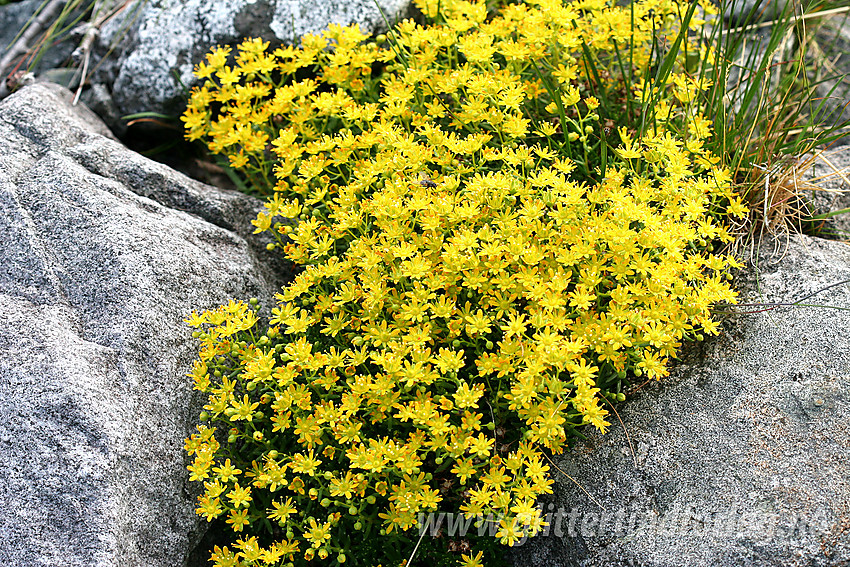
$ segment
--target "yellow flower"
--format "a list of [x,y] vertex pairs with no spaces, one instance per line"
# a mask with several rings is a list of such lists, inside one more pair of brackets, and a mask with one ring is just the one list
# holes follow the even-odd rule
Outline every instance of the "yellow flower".
[[259,545],[257,538],[253,536],[246,539],[238,539],[235,545],[241,552],[242,559],[248,562],[254,563],[260,557],[262,552]]
[[466,331],[472,336],[479,334],[489,333],[491,328],[490,326],[493,321],[493,319],[485,314],[480,308],[473,314],[467,315],[465,318],[466,324]]
[[326,541],[330,540],[331,537],[329,532],[331,527],[330,522],[324,522],[323,524],[319,525],[314,518],[309,518],[308,523],[309,529],[305,530],[303,535],[304,539],[311,543],[312,549],[317,549],[323,545]]
[[228,66],[224,66],[216,72],[216,76],[223,85],[231,85],[237,82],[241,74],[241,70],[237,67],[236,68],[232,68]]
[[461,484],[465,484],[469,478],[475,474],[476,472],[475,468],[471,459],[461,459],[455,463],[454,467],[450,471],[459,477]]
[[567,367],[571,374],[574,382],[577,386],[581,387],[586,385],[591,386],[594,384],[594,379],[599,369],[597,366],[589,365],[585,359],[581,358],[577,363],[570,363]]
[[441,348],[438,356],[435,361],[437,365],[442,373],[455,372],[459,371],[464,365],[464,353],[461,351],[455,351],[445,348]]
[[210,557],[210,561],[213,562],[215,567],[237,567],[239,564],[239,560],[238,556],[229,550],[226,545],[223,549],[215,545],[213,552]]
[[253,421],[253,413],[259,405],[259,403],[251,401],[247,394],[244,393],[242,401],[232,400],[231,405],[233,411],[230,417],[230,421],[246,420],[250,422]]
[[199,499],[199,505],[196,511],[199,515],[205,516],[208,522],[217,517],[223,512],[221,505],[220,499],[215,497],[211,498],[208,496],[201,496]]
[[242,510],[231,510],[226,523],[232,525],[233,530],[236,532],[241,532],[244,526],[249,525],[248,516],[249,511],[247,508]]
[[247,506],[252,500],[250,487],[246,487],[242,488],[237,482],[229,492],[227,496],[235,508],[238,508],[242,506]]
[[231,51],[231,48],[226,46],[225,47],[215,46],[206,57],[209,64],[213,69],[219,69],[224,66]]
[[223,483],[227,483],[238,475],[242,473],[242,471],[232,465],[230,459],[226,459],[225,463],[219,467],[213,467],[213,471],[218,476],[218,480]]
[[469,451],[480,458],[484,458],[488,457],[495,442],[495,440],[486,436],[482,433],[479,433],[477,437],[470,437],[467,443]]
[[311,449],[306,455],[302,453],[297,453],[292,456],[292,460],[289,465],[293,472],[300,473],[304,473],[313,476],[316,472],[316,468],[323,462],[315,458]]
[[466,408],[477,407],[478,401],[482,396],[484,392],[484,384],[477,384],[471,387],[464,380],[458,387],[453,395],[453,399],[456,406],[461,409]]
[[523,499],[513,506],[510,507],[510,511],[516,514],[516,520],[522,524],[528,525],[532,523],[534,519],[540,515],[540,511],[533,499]]
[[496,536],[503,545],[511,546],[524,536],[524,535],[519,522],[516,518],[502,518],[499,522],[499,529],[496,534]]
[[601,433],[605,433],[608,426],[611,424],[603,419],[608,413],[608,411],[596,405],[595,402],[586,405],[581,410],[584,422],[589,422],[599,429]]
[[570,300],[569,305],[578,309],[588,309],[596,299],[596,295],[587,289],[587,286],[580,283],[570,295],[571,299]]
[[281,523],[281,525],[285,524],[289,517],[297,512],[297,510],[291,498],[287,498],[285,502],[272,501],[273,511],[268,513],[268,517]]
[[208,478],[209,474],[208,470],[212,463],[211,458],[207,456],[197,456],[192,465],[187,466],[187,469],[192,473],[190,476],[190,481],[202,480]]
[[659,360],[659,356],[657,352],[651,352],[647,350],[643,354],[640,361],[637,366],[644,371],[649,378],[659,378],[668,374],[664,360]]
[[331,478],[330,491],[331,496],[342,496],[349,500],[357,489],[360,483],[358,479],[354,477],[350,471],[347,471],[345,475],[342,479],[335,477]]

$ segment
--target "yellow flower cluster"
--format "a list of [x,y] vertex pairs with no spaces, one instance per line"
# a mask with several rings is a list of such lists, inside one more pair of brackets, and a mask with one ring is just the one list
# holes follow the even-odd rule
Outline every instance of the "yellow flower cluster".
[[[204,425],[187,441],[192,479],[206,484],[197,511],[209,520],[223,517],[236,533],[258,525],[276,526],[263,536],[247,535],[212,555],[216,565],[275,565],[283,559],[301,564],[316,559],[356,562],[351,534],[404,538],[421,513],[447,507],[497,523],[496,537],[509,545],[543,527],[536,499],[552,489],[543,451],[563,452],[575,427],[588,423],[605,432],[608,398],[621,393],[630,375],[660,378],[683,340],[718,331],[709,306],[736,300],[725,276],[734,259],[710,253],[711,242],[730,240],[717,211],[744,214],[728,175],[702,146],[711,130],[696,101],[706,82],[688,75],[684,60],[662,85],[651,81],[660,46],[677,38],[682,4],[673,0],[642,0],[624,8],[606,0],[538,0],[506,5],[493,16],[484,2],[422,0],[417,4],[432,24],[399,23],[385,44],[371,41],[356,28],[331,27],[321,35],[304,37],[300,46],[272,50],[260,40],[245,40],[230,66],[230,50],[217,47],[196,70],[207,83],[194,90],[184,119],[189,139],[202,138],[256,183],[273,189],[265,210],[254,222],[257,231],[271,231],[288,258],[307,267],[282,292],[264,331],[252,307],[238,302],[189,318],[203,344],[192,374],[196,388],[209,395],[203,418],[227,425],[217,438],[215,429]],[[480,565],[480,554],[463,557],[465,565]],[[688,50],[707,57],[704,46],[693,44]]]

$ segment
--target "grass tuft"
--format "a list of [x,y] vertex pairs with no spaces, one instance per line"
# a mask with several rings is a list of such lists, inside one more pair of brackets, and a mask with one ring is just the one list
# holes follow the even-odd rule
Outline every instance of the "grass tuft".
[[[702,70],[714,79],[714,88],[706,94],[708,113],[715,117],[714,151],[732,171],[740,193],[745,195],[751,211],[750,221],[739,226],[739,245],[751,242],[766,234],[774,235],[805,231],[812,213],[806,205],[806,192],[816,187],[806,180],[806,172],[816,151],[834,144],[847,134],[850,124],[841,102],[847,95],[847,77],[839,74],[835,64],[837,57],[824,59],[824,55],[835,50],[838,34],[827,45],[818,30],[829,24],[846,25],[850,7],[833,5],[829,2],[789,3],[769,21],[758,21],[759,14],[765,14],[764,1],[739,19],[737,27],[728,30],[717,24],[705,28],[717,53]],[[721,6],[721,18],[737,11],[733,2]]]

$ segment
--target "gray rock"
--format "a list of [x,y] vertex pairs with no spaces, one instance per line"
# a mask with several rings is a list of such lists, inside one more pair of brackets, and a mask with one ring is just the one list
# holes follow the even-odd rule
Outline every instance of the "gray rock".
[[[152,111],[170,114],[180,113],[185,106],[186,90],[195,84],[192,69],[214,45],[237,45],[244,37],[259,37],[272,42],[294,43],[304,34],[321,32],[330,22],[344,25],[357,23],[366,34],[385,28],[383,17],[372,0],[188,0],[179,2],[171,0],[135,0],[121,14],[103,27],[99,42],[101,52],[112,49],[114,54],[101,63],[100,80],[112,86],[112,93],[118,107],[123,114]],[[409,0],[377,0],[388,21],[393,22],[408,10]]]
[[[4,55],[6,51],[13,43],[21,30],[27,25],[39,9],[43,8],[44,0],[25,0],[18,2],[13,2],[0,7],[0,56]],[[69,61],[72,51],[76,48],[73,39],[66,36],[62,41],[55,43],[49,43],[42,52],[37,61],[29,70],[37,73],[58,68]],[[81,16],[80,10],[73,10],[69,15],[69,22]],[[27,71],[27,66],[23,64],[22,69]]]
[[127,129],[126,122],[122,119],[121,114],[116,105],[107,87],[100,83],[93,83],[91,87],[83,91],[80,100],[84,104],[90,109],[98,115],[117,137],[122,138],[126,133]]
[[268,303],[285,278],[257,265],[262,243],[251,238],[248,220],[257,211],[258,201],[241,195],[226,193],[187,178],[123,148],[88,109],[70,106],[71,93],[58,87],[40,84],[27,87],[0,103],[0,403],[0,500],[5,508],[0,523],[0,562],[10,565],[79,567],[102,566],[182,566],[205,525],[194,515],[194,486],[189,486],[182,444],[194,427],[202,403],[186,376],[197,348],[190,329],[182,322],[192,311],[213,308],[230,300],[258,296]]
[[[816,102],[820,109],[815,111],[817,119],[828,124],[841,124],[850,122],[850,14],[844,13],[824,18],[817,22],[814,33],[814,40],[808,54],[810,69],[817,69],[822,80],[816,86],[817,97]],[[850,143],[850,136],[846,136],[838,143],[845,144]],[[845,128],[844,133],[850,133],[850,128]]]
[[[619,567],[837,566],[850,564],[850,311],[799,307],[728,317],[722,336],[702,344],[667,379],[647,385],[618,409],[624,428],[617,421],[606,436],[589,432],[589,439],[555,460],[556,492],[543,509],[550,514],[550,533],[513,548],[512,559],[516,567],[602,566]],[[818,290],[850,278],[850,249],[844,244],[796,235],[778,257],[759,253],[759,271],[749,271],[738,285],[743,291],[742,302],[792,302]],[[850,308],[850,286],[844,282],[805,302]]]
[[809,157],[810,165],[802,172],[807,180],[818,189],[805,192],[811,203],[809,208],[814,215],[834,213],[847,209],[847,211],[817,222],[812,227],[821,237],[839,240],[850,240],[850,146],[844,145],[836,149],[824,151],[816,157]]
[[40,3],[36,0],[23,0],[25,1],[8,4],[0,7],[0,52],[5,51],[13,42],[18,32],[27,22],[30,19]]

